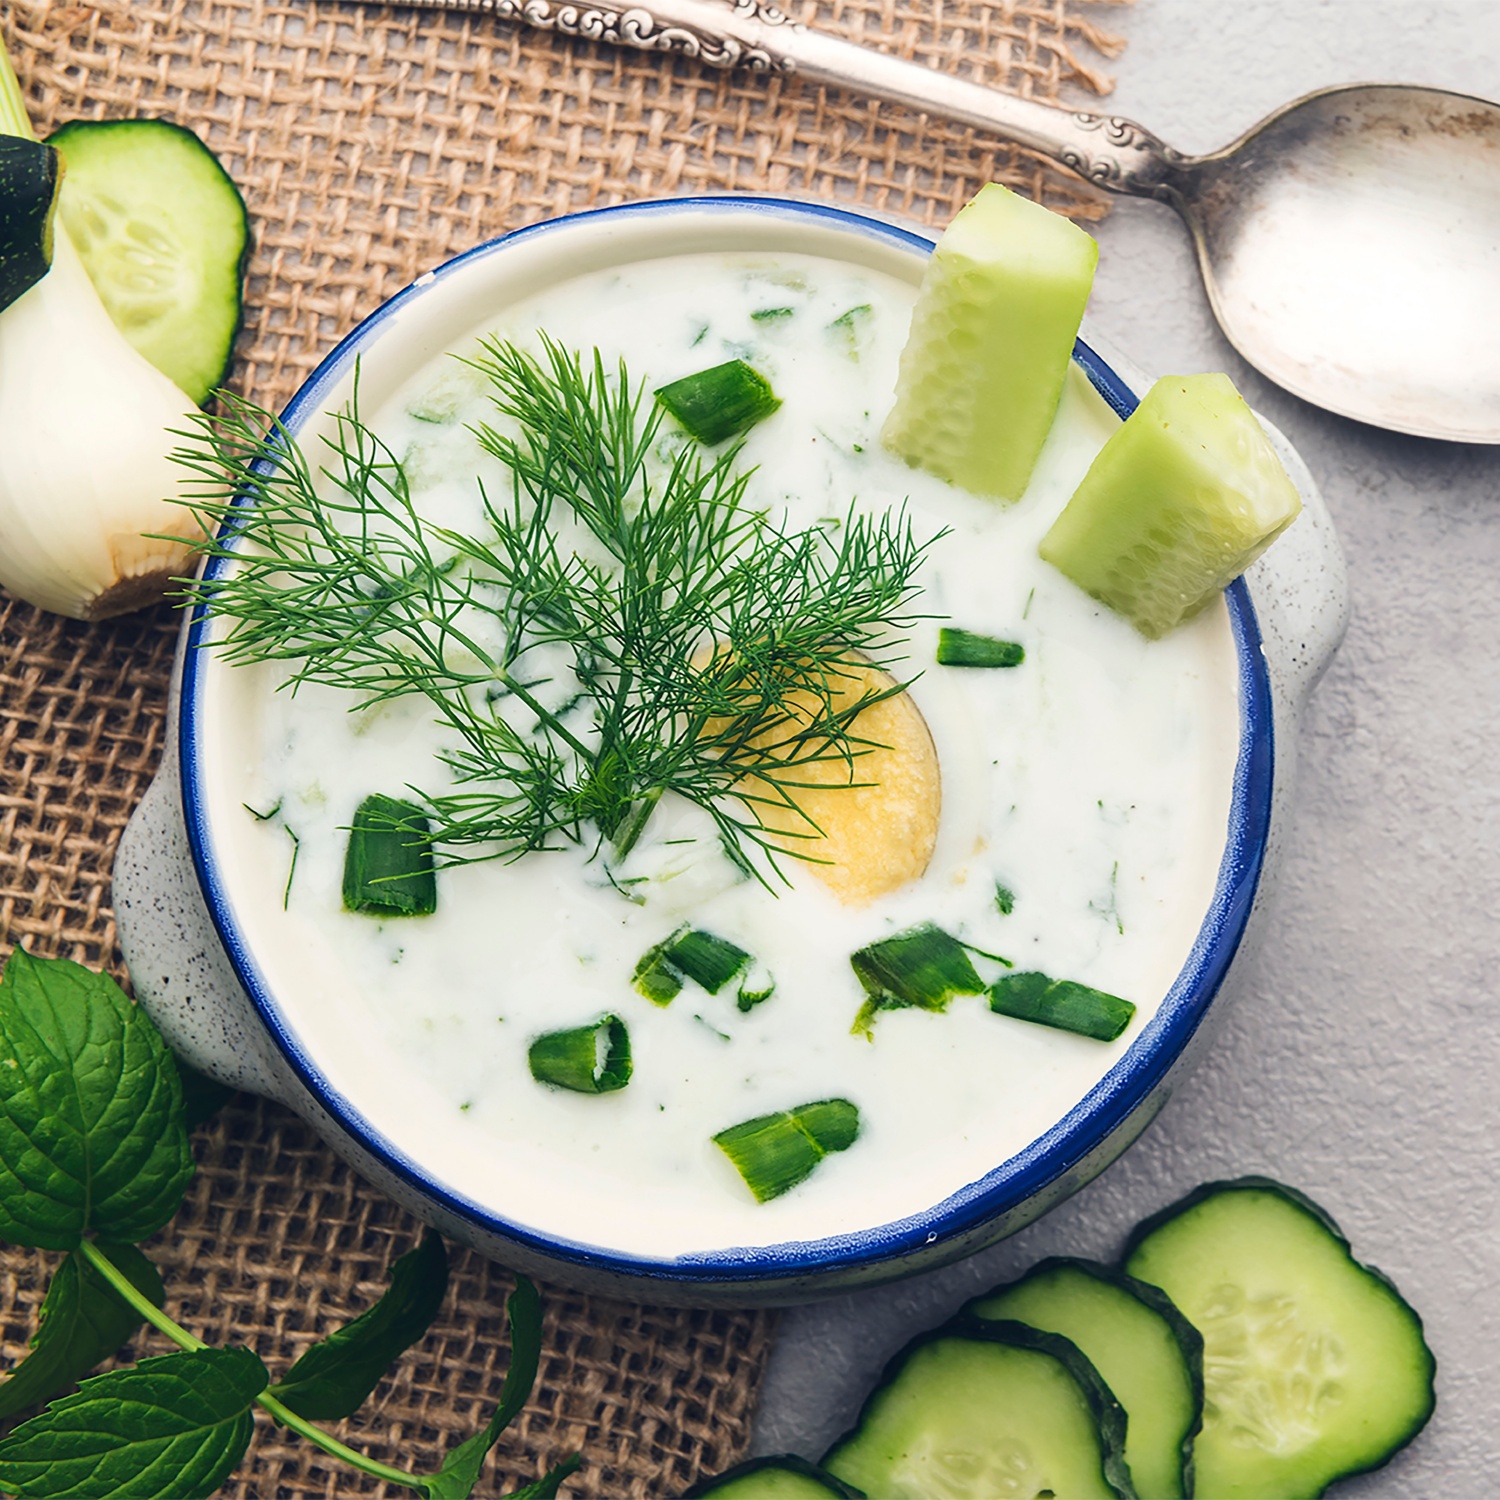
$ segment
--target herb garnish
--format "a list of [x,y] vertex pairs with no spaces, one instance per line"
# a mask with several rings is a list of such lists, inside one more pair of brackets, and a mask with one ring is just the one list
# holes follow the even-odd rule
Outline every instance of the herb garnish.
[[[635,834],[661,794],[672,791],[706,810],[733,854],[758,846],[771,864],[820,832],[768,829],[760,810],[794,805],[798,768],[853,759],[875,747],[857,734],[858,713],[901,688],[872,689],[836,708],[855,667],[888,666],[910,613],[922,553],[904,516],[851,514],[833,539],[824,527],[787,533],[747,505],[737,446],[712,456],[688,441],[674,449],[642,387],[545,339],[540,360],[508,344],[488,341],[474,367],[489,377],[506,432],[482,425],[475,436],[512,476],[508,501],[483,493],[486,536],[465,535],[418,516],[400,460],[360,419],[357,399],[335,419],[320,472],[268,413],[229,397],[178,459],[212,483],[195,506],[204,523],[232,522],[208,551],[237,565],[186,594],[227,622],[220,649],[229,660],[289,662],[293,687],[308,681],[353,689],[365,704],[422,693],[457,742],[445,755],[454,785],[422,794],[433,837],[449,860],[500,857]],[[563,717],[580,692],[587,706]]]
[[[513,1356],[494,1416],[486,1427],[450,1451],[436,1474],[416,1475],[367,1458],[318,1428],[310,1419],[349,1416],[363,1403],[395,1358],[425,1334],[445,1295],[448,1268],[441,1241],[432,1233],[392,1267],[390,1288],[370,1311],[310,1347],[277,1385],[253,1350],[209,1347],[160,1311],[164,1292],[157,1271],[130,1241],[146,1238],[169,1221],[192,1177],[184,1094],[174,1059],[147,1016],[108,978],[66,961],[38,959],[17,948],[0,974],[0,1234],[16,1245],[67,1252],[47,1291],[30,1352],[0,1384],[0,1416],[9,1416],[81,1380],[82,1385],[0,1439],[0,1491],[32,1500],[124,1496],[137,1500],[183,1500],[210,1495],[227,1480],[249,1446],[253,1406],[360,1471],[408,1487],[429,1500],[467,1500],[489,1450],[526,1401],[537,1373],[542,1321],[536,1290],[522,1277],[508,1302]],[[134,1335],[143,1321],[167,1336],[181,1351],[82,1379]],[[579,1462],[575,1456],[515,1493],[511,1500],[550,1498]]]

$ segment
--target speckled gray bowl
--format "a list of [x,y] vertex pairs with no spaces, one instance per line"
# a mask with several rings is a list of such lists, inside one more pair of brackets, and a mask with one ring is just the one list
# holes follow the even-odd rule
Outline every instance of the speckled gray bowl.
[[[168,748],[161,771],[125,833],[116,863],[114,896],[121,940],[137,993],[181,1057],[217,1079],[279,1100],[301,1114],[371,1181],[442,1231],[522,1270],[594,1289],[651,1300],[712,1305],[786,1302],[849,1289],[951,1261],[1021,1228],[1090,1179],[1131,1143],[1167,1100],[1173,1076],[1203,1048],[1232,988],[1236,961],[1262,925],[1277,845],[1289,812],[1297,719],[1344,630],[1347,602],[1342,556],[1316,488],[1294,450],[1271,433],[1304,498],[1303,517],[1228,595],[1240,674],[1241,738],[1220,880],[1196,945],[1158,1013],[1095,1089],[1029,1148],[919,1215],[826,1240],[649,1260],[567,1240],[507,1217],[503,1204],[477,1204],[446,1187],[441,1161],[414,1161],[385,1139],[331,1085],[267,986],[219,877],[214,832],[195,787],[204,730],[195,707],[203,673],[217,670],[210,653],[181,653]],[[850,261],[917,282],[931,242],[904,229],[839,210],[764,198],[721,198],[637,204],[543,223],[471,252],[415,283],[350,335],[309,380],[284,415],[292,432],[344,401],[358,356],[362,386],[412,370],[477,321],[475,307],[492,308],[553,282],[615,263],[693,251],[797,251]],[[1105,399],[1124,415],[1148,380],[1087,331],[1074,356]]]

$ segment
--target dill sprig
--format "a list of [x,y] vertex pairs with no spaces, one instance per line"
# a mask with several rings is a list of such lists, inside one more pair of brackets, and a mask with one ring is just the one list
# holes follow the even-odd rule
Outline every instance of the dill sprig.
[[748,505],[738,446],[716,455],[664,441],[661,413],[623,367],[611,375],[596,351],[588,363],[544,337],[542,358],[491,340],[472,364],[489,378],[500,423],[474,428],[479,444],[509,472],[509,494],[501,501],[482,488],[482,535],[447,529],[418,514],[402,464],[358,416],[358,393],[324,440],[330,457],[317,471],[287,431],[254,405],[230,399],[177,457],[209,483],[194,501],[201,520],[229,523],[208,550],[234,564],[186,595],[224,621],[216,646],[228,660],[286,662],[291,689],[310,681],[353,690],[361,706],[421,693],[450,732],[449,787],[419,792],[436,842],[450,860],[503,857],[603,838],[624,854],[666,791],[704,808],[737,862],[755,845],[771,860],[821,831],[803,816],[801,833],[768,829],[764,809],[795,807],[801,770],[836,760],[853,764],[876,745],[857,733],[858,714],[901,686],[848,693],[866,667],[889,668],[910,614],[922,552],[904,515],[849,515],[840,525],[787,533]]

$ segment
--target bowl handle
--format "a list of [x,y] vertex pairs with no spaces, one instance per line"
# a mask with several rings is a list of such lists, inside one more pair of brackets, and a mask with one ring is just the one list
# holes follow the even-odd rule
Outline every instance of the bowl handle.
[[1260,626],[1275,701],[1298,719],[1311,693],[1328,666],[1345,633],[1349,618],[1349,592],[1345,559],[1327,507],[1309,469],[1285,435],[1260,414],[1256,414],[1303,499],[1303,513],[1246,573]]
[[136,995],[176,1055],[192,1067],[233,1088],[247,1090],[297,1108],[305,1091],[273,1044],[253,1004],[235,976],[199,887],[184,824],[175,734],[170,736],[162,765],[122,835],[113,870],[113,900],[120,944]]

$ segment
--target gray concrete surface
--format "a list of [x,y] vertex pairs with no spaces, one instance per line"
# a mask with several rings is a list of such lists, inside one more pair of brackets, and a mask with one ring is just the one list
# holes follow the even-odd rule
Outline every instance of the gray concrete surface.
[[[1126,201],[1104,225],[1093,316],[1144,367],[1162,372],[1224,369],[1299,448],[1323,489],[1348,551],[1354,606],[1350,636],[1315,697],[1303,731],[1298,810],[1271,935],[1216,1046],[1141,1141],[1106,1175],[1043,1221],[973,1261],[897,1286],[787,1313],[762,1400],[755,1450],[817,1452],[847,1421],[887,1354],[970,1295],[1052,1252],[1112,1256],[1130,1224],[1206,1178],[1262,1171],[1303,1188],[1339,1218],[1360,1257],[1392,1275],[1424,1317],[1439,1363],[1437,1416],[1416,1443],[1385,1469],[1335,1487],[1339,1497],[1478,1500],[1500,1491],[1500,751],[1500,449],[1451,447],[1382,433],[1321,412],[1281,392],[1239,360],[1213,324],[1182,227],[1167,209]],[[1279,104],[1319,86],[1354,81],[1412,81],[1500,98],[1500,10],[1486,0],[1139,0],[1132,10],[1098,9],[1099,19],[1129,37],[1110,105],[1188,152],[1221,147]]]

